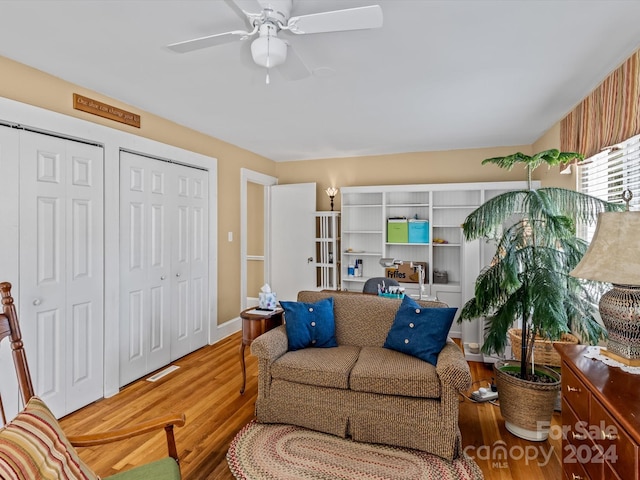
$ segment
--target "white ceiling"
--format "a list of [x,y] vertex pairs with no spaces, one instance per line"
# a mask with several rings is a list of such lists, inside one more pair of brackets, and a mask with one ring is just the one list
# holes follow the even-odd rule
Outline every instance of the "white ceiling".
[[271,85],[265,85],[265,72],[251,62],[248,42],[237,42],[183,54],[168,51],[166,44],[248,27],[224,0],[88,0],[64,1],[0,0],[0,54],[175,122],[277,161],[530,144],[557,122],[640,45],[640,1],[636,0],[294,0],[293,16],[374,4],[383,9],[384,24],[381,29],[294,36],[282,33],[314,74],[301,81],[286,81],[276,72],[271,75]]

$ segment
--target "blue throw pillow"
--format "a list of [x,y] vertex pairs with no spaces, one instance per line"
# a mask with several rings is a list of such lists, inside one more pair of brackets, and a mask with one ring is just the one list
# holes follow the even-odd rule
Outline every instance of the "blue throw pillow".
[[438,355],[446,343],[449,331],[453,322],[457,308],[426,308],[421,306],[409,297],[405,296],[396,314],[394,321],[385,341],[384,347],[414,356],[430,363],[435,366],[437,362]]
[[337,347],[337,342],[335,337],[334,306],[333,296],[314,303],[280,301],[280,304],[284,310],[285,327],[290,351],[302,349],[309,347]]

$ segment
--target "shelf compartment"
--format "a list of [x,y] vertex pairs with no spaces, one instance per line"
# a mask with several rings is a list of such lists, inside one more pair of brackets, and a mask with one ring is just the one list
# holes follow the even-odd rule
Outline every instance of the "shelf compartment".
[[479,188],[474,190],[458,190],[436,191],[433,192],[433,201],[434,207],[441,207],[445,206],[452,207],[468,205],[474,205],[474,208],[481,204],[481,196]]
[[433,209],[433,217],[432,221],[433,225],[455,225],[459,226],[463,224],[468,215],[473,212],[473,208],[466,209],[460,208],[452,208],[442,209]]
[[356,206],[360,207],[365,206],[382,206],[383,197],[381,192],[374,192],[372,193],[342,193],[341,202],[342,208],[347,207]]
[[382,256],[382,252],[370,252],[364,251],[362,252],[343,252],[343,255],[348,256]]
[[392,242],[385,242],[386,247],[387,246],[427,246],[431,244],[429,243],[418,243],[414,242],[410,243],[408,242],[404,243]]
[[433,239],[442,239],[447,241],[449,243],[440,243],[433,241],[432,242],[434,246],[440,246],[456,244],[459,245],[463,242],[463,238],[462,229],[458,226],[439,226],[437,227],[433,227]]
[[412,206],[419,205],[428,206],[430,203],[430,191],[397,191],[395,192],[386,192],[386,203],[388,206],[401,205],[408,205]]

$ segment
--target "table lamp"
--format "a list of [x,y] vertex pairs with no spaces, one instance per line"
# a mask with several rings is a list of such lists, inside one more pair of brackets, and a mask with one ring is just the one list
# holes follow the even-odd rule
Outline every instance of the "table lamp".
[[599,311],[603,322],[608,332],[607,350],[601,350],[601,354],[627,365],[640,366],[640,212],[605,212],[599,214],[595,233],[592,241],[583,258],[570,274],[575,277],[604,282],[612,283],[612,288],[602,296],[599,305]]

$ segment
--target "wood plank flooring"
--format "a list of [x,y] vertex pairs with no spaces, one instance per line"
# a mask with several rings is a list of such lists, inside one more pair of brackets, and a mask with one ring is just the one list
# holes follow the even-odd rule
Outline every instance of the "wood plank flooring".
[[[239,359],[240,334],[236,333],[215,345],[203,348],[173,363],[181,368],[153,384],[142,379],[127,386],[116,396],[98,401],[61,419],[62,428],[69,435],[79,434],[119,427],[150,418],[169,411],[186,413],[187,424],[176,430],[176,440],[181,460],[181,468],[184,480],[233,480],[225,459],[229,444],[238,430],[253,418],[255,399],[257,395],[257,360],[247,352],[247,386],[244,395],[240,395],[241,377]],[[561,479],[561,440],[556,438],[543,442],[527,442],[507,433],[498,407],[488,403],[476,404],[461,396],[460,413],[460,427],[466,452],[476,460],[488,480]],[[105,446],[79,449],[80,456],[102,477],[166,456],[164,432]],[[473,379],[485,385],[491,378],[491,369],[482,363],[470,362]],[[560,415],[556,412],[551,425],[560,425]],[[477,389],[480,383],[476,383],[472,389]]]

